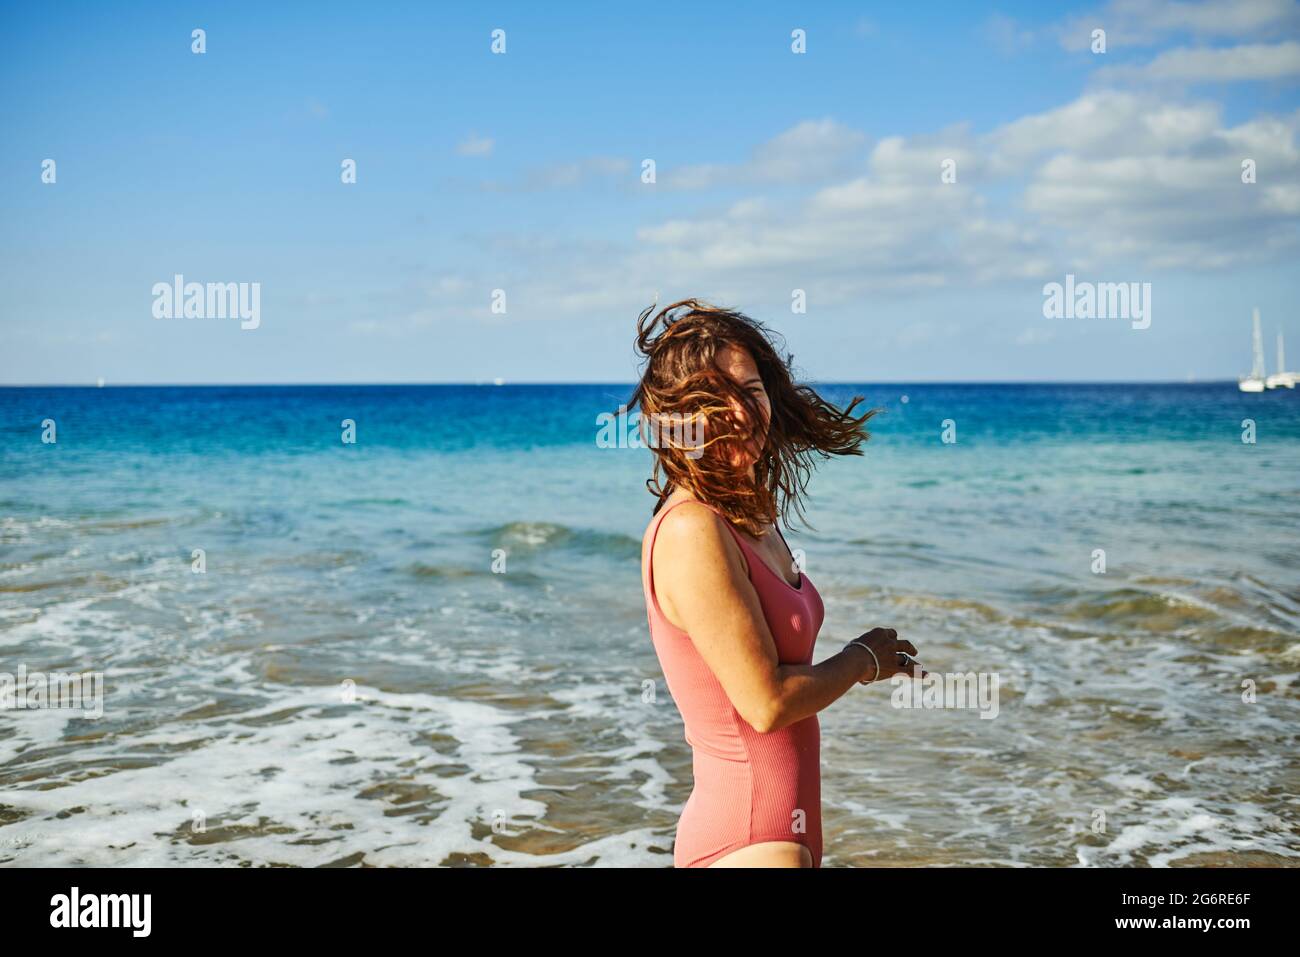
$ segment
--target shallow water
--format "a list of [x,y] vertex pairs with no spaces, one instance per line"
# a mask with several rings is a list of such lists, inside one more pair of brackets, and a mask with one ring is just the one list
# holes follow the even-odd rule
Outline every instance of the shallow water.
[[[649,515],[647,451],[596,447],[596,414],[614,410],[629,390],[619,386],[0,389],[0,670],[102,671],[105,714],[91,719],[68,709],[0,711],[0,864],[463,865],[670,865],[674,822],[690,790],[690,752],[649,641],[638,574],[639,538]],[[788,534],[828,606],[817,659],[873,625],[891,625],[916,644],[930,671],[998,674],[999,711],[894,709],[887,685],[855,689],[821,714],[825,864],[1171,865],[1300,863],[1300,395],[1241,396],[1232,383],[1190,386],[858,386],[882,414],[865,457],[826,462],[812,482],[807,527]],[[44,418],[56,420],[57,444],[40,442]],[[356,421],[357,444],[340,441],[342,419]],[[1242,444],[1242,419],[1255,419],[1257,443]],[[956,424],[956,444],[941,442],[943,419]],[[205,550],[206,572],[192,573],[193,549]],[[1093,572],[1095,549],[1105,549],[1105,574]],[[855,389],[827,388],[840,402]]]

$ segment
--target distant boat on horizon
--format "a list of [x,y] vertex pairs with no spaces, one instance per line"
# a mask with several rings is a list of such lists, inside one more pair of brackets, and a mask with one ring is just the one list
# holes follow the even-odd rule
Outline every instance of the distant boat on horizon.
[[1283,332],[1279,329],[1277,336],[1277,372],[1273,375],[1267,376],[1265,383],[1267,389],[1283,388],[1294,389],[1298,377],[1297,373],[1286,371],[1285,364]]
[[1250,375],[1238,380],[1239,390],[1243,392],[1257,393],[1265,391],[1265,363],[1259,314],[1259,310],[1256,306],[1253,311],[1253,363]]

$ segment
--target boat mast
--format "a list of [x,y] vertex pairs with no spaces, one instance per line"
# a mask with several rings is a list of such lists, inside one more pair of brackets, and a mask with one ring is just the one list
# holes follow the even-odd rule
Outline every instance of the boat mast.
[[1262,341],[1262,337],[1258,306],[1253,309],[1253,359],[1252,378],[1263,378],[1266,373]]

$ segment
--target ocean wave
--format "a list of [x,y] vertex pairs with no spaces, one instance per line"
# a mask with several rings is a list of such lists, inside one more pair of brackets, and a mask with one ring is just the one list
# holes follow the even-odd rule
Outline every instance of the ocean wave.
[[543,551],[551,549],[561,549],[620,559],[639,559],[641,544],[640,540],[627,534],[604,532],[547,522],[516,521],[470,533],[475,537],[485,540],[495,547],[525,551]]
[[458,565],[432,565],[421,562],[415,562],[402,567],[403,573],[417,579],[449,581],[477,580],[481,581],[496,580],[512,585],[536,586],[545,585],[546,578],[525,570],[511,570],[507,573],[494,573],[490,567],[474,568]]

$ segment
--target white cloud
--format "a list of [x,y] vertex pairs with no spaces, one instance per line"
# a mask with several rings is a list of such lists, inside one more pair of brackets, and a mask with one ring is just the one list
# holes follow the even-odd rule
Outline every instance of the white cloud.
[[1013,55],[1036,44],[1037,38],[1034,32],[1011,17],[996,11],[982,24],[981,31],[985,39],[1004,55]]
[[[831,120],[809,120],[756,147],[745,164],[696,167],[703,183],[745,183],[747,193],[724,207],[713,194],[706,206],[642,222],[626,241],[577,242],[554,234],[492,238],[492,261],[508,265],[509,275],[475,276],[467,285],[430,290],[430,300],[463,301],[479,309],[484,290],[501,284],[510,290],[512,316],[620,313],[650,303],[655,290],[699,294],[719,301],[788,303],[792,288],[803,288],[818,308],[869,302],[873,294],[976,289],[983,284],[1015,282],[1033,286],[1071,270],[1135,281],[1162,268],[1201,272],[1292,257],[1300,246],[1300,111],[1226,126],[1220,105],[1206,100],[1169,99],[1154,93],[1102,89],[979,134],[963,124],[919,136],[884,136],[858,161],[849,160],[867,142],[864,134]],[[523,179],[526,188],[562,188],[622,176],[637,189],[627,161],[597,157],[536,171]],[[957,184],[942,184],[939,165],[949,157],[957,162]],[[1241,183],[1242,159],[1256,161],[1259,183]],[[840,165],[818,165],[816,143],[840,158]],[[1042,341],[1034,334],[1007,335],[1021,346]],[[801,156],[815,166],[801,170]]]
[[1113,0],[1092,13],[1072,17],[1059,28],[1059,40],[1067,50],[1085,50],[1090,48],[1092,30],[1098,28],[1106,30],[1108,49],[1151,45],[1171,36],[1190,35],[1202,38],[1220,38],[1237,39],[1288,30],[1300,22],[1300,8],[1294,0],[1201,0],[1197,2],[1179,2],[1175,0]]
[[659,180],[666,188],[687,190],[772,183],[801,183],[814,182],[844,171],[861,151],[866,141],[865,135],[828,118],[803,121],[756,148],[748,162],[735,164],[704,164],[661,170]]
[[[1062,234],[1062,246],[1081,262],[1129,261],[1145,268],[1219,268],[1236,262],[1256,261],[1271,251],[1295,246],[1297,236],[1291,189],[1300,188],[1300,157],[1296,142],[1300,112],[1285,118],[1260,119],[1229,130],[1205,121],[1218,111],[1208,106],[1171,107],[1134,96],[1107,94],[1105,98],[1125,120],[1117,125],[1111,115],[1101,138],[1083,138],[1084,149],[1068,149],[1069,130],[1048,120],[1040,129],[1055,129],[1061,140],[1043,139],[1048,158],[1034,169],[1022,198],[1023,206],[1043,227]],[[1258,185],[1241,182],[1242,160],[1255,159],[1260,178]],[[1063,109],[1093,117],[1096,109],[1079,111],[1077,103]],[[1021,128],[1008,138],[1022,150]]]
[[571,189],[600,182],[616,181],[629,178],[632,164],[625,158],[602,156],[596,156],[565,163],[551,165],[526,172],[521,178],[513,182],[486,182],[481,185],[483,189],[494,192],[532,192]]
[[1138,155],[1159,152],[1172,144],[1193,142],[1207,138],[1220,126],[1220,109],[1212,103],[1167,103],[1133,93],[1106,90],[1084,95],[1060,107],[1014,121],[995,131],[986,140],[993,152],[988,162],[1004,173],[1023,171],[1028,160],[1044,154],[1062,152],[1090,156]]
[[1134,76],[1159,81],[1222,82],[1273,80],[1291,76],[1300,76],[1300,42],[1291,41],[1277,44],[1248,44],[1222,48],[1177,48],[1162,53],[1143,67],[1114,68],[1110,71],[1114,77]]
[[475,133],[471,133],[467,138],[457,145],[456,151],[459,155],[469,157],[486,157],[492,154],[494,147],[494,140],[487,137],[481,137]]
[[[1219,268],[1272,255],[1297,246],[1296,211],[1300,201],[1300,114],[1260,118],[1226,129],[1218,105],[1204,102],[1165,102],[1153,96],[1109,90],[1087,94],[1058,108],[1022,118],[979,137],[962,127],[922,137],[886,137],[877,144],[860,174],[814,190],[798,202],[773,202],[756,195],[720,213],[674,218],[637,231],[642,248],[628,267],[688,287],[726,282],[771,293],[813,283],[843,299],[874,289],[919,289],[1041,277],[1070,266],[1138,270]],[[958,184],[951,186],[939,182],[939,163],[948,156],[957,160]],[[1254,158],[1260,171],[1260,184],[1241,183],[1242,158]],[[1012,196],[991,200],[986,186]]]
[[1056,338],[1055,332],[1049,327],[1039,326],[1029,326],[1022,330],[1013,341],[1016,346],[1030,346],[1046,344],[1052,341]]

